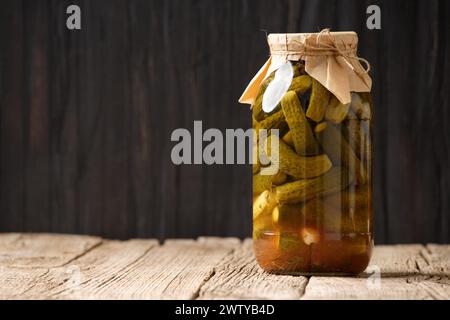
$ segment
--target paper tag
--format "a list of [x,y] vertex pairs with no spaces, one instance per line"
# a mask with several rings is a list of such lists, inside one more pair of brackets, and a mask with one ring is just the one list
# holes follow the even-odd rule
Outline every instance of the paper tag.
[[263,96],[262,106],[263,112],[269,113],[275,109],[275,108],[280,102],[284,95],[288,90],[291,84],[293,77],[293,69],[291,63],[288,61],[282,65],[275,73],[274,79],[270,83],[267,88]]

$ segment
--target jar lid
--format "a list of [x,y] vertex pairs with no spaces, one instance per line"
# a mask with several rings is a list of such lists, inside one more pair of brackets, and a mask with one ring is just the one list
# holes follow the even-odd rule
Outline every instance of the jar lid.
[[345,55],[356,54],[358,42],[358,37],[356,33],[352,31],[338,32],[325,32],[323,31],[319,33],[277,33],[269,34],[267,38],[270,50],[272,56],[277,55],[285,56],[289,60],[304,60],[304,56],[316,56],[339,55],[337,54]]
[[305,71],[312,77],[334,94],[341,103],[346,104],[351,101],[351,92],[370,92],[372,81],[369,75],[370,65],[366,60],[357,56],[358,37],[356,33],[351,31],[341,32],[331,32],[327,28],[318,33],[305,33],[269,34],[268,39],[271,55],[269,59],[251,81],[239,100],[242,103],[252,103],[258,92],[260,84],[270,74],[288,61],[296,61],[303,60],[305,64]]

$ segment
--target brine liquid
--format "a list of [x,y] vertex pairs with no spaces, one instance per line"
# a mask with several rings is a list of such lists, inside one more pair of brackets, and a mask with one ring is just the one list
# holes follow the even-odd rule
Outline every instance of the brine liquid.
[[[367,266],[370,259],[373,242],[372,235],[368,233],[334,234],[320,234],[320,241],[308,245],[304,243],[303,237],[302,233],[291,232],[285,233],[267,231],[262,233],[259,238],[254,241],[254,251],[259,264],[265,271],[282,274],[342,274],[356,274],[363,271]],[[280,249],[280,238],[287,236],[292,243],[286,245],[286,248]]]
[[[361,187],[350,187],[347,189],[330,196],[311,200],[306,204],[299,204],[294,206],[292,211],[284,212],[284,218],[271,215],[254,219],[254,250],[257,261],[264,270],[275,273],[288,274],[356,274],[364,271],[370,260],[373,245],[372,224],[371,191]],[[360,201],[364,198],[363,205]],[[337,208],[333,204],[341,206]],[[354,196],[363,194],[365,196]]]

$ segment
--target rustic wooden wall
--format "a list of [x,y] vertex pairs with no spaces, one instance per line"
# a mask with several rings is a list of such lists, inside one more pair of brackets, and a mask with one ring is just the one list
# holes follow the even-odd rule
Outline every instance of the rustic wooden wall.
[[[229,0],[219,1],[197,0],[105,0],[77,1],[11,0],[0,3],[0,101],[1,105],[0,152],[0,231],[43,231],[97,234],[108,237],[191,237],[199,235],[226,235],[249,236],[251,227],[251,170],[245,166],[174,166],[170,160],[170,133],[177,127],[192,128],[194,120],[203,120],[204,127],[231,128],[250,126],[249,108],[237,104],[237,99],[248,81],[268,56],[264,32],[312,32],[328,26],[335,30],[356,30],[360,37],[360,54],[372,63],[376,111],[375,132],[375,178],[376,239],[378,243],[407,242],[449,242],[450,182],[450,47],[450,1],[397,1]],[[73,3],[80,5],[82,12],[82,31],[68,31],[65,27],[66,7]],[[365,26],[367,4],[379,4],[382,10],[382,31],[369,31]]]

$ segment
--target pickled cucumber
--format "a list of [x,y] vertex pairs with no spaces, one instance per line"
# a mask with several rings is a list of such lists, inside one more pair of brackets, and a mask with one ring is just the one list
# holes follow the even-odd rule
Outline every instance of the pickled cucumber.
[[273,223],[275,223],[284,230],[299,230],[299,228],[302,224],[302,205],[296,204],[282,204],[277,206],[273,209],[272,214]]
[[355,174],[358,183],[363,184],[366,182],[367,178],[364,166],[346,140],[342,135],[340,125],[338,126],[328,123],[327,127],[321,132],[316,134],[321,145],[327,155],[328,155],[335,166],[343,166],[349,169],[349,171]]
[[366,172],[367,176],[371,178],[371,174],[370,171],[372,167],[371,165],[373,154],[372,155],[371,140],[371,124],[369,120],[361,120],[360,124],[362,129],[362,132],[364,132],[364,138],[362,142],[361,141],[362,146],[362,150],[364,150],[364,155],[361,155],[361,159],[360,160],[362,161],[369,172]]
[[288,203],[301,203],[316,197],[321,197],[332,194],[346,188],[354,179],[352,172],[343,167],[334,167],[324,174],[318,177],[310,179],[303,179],[292,182],[288,182],[275,188],[275,194],[277,202],[281,204]]
[[[253,118],[257,121],[261,121],[269,115],[279,110],[279,107],[277,107],[270,113],[265,113],[262,108],[262,104],[265,91],[270,83],[274,77],[274,71],[270,76],[263,81],[261,85],[257,96],[253,104],[252,109]],[[294,77],[289,88],[289,90],[295,91],[302,94],[312,87],[312,80],[310,76],[301,74],[300,69],[295,67],[294,68]]]
[[[264,152],[266,152],[272,163],[274,163],[278,165],[279,170],[297,179],[316,177],[325,173],[332,167],[332,163],[326,154],[323,154],[315,156],[310,156],[306,157],[297,155],[285,142],[274,135],[267,138],[264,144]],[[272,142],[275,139],[278,144],[278,150],[271,150]]]
[[[368,169],[370,168],[372,153],[371,155],[370,134],[370,129],[369,125],[368,120],[356,120],[350,119],[345,121],[344,131],[345,133],[345,137],[349,144],[355,152],[355,153],[364,165]],[[366,172],[367,176],[370,174]]]
[[309,105],[306,114],[308,118],[318,122],[322,121],[326,111],[330,98],[330,92],[316,80],[314,78],[312,81],[312,90]]
[[350,103],[346,104],[344,104],[340,103],[338,99],[334,96],[332,96],[330,100],[329,106],[327,108],[325,116],[325,119],[329,121],[333,122],[337,124],[342,122],[347,116],[349,112],[350,108]]
[[[350,105],[352,109],[359,119],[364,120],[370,120],[372,116],[371,113],[371,101],[367,101],[370,99],[365,95],[362,94],[364,93],[352,93],[352,100]],[[364,99],[360,96],[365,96],[365,100],[362,100]]]
[[275,224],[273,224],[271,215],[261,215],[254,219],[253,220],[253,235],[254,239],[257,239],[261,237],[264,233],[265,232],[272,232],[276,228]]
[[258,136],[259,136],[259,130],[262,129],[270,130],[271,129],[276,129],[283,130],[287,128],[287,125],[285,121],[284,113],[283,113],[281,109],[258,123],[254,129],[255,129]]
[[252,161],[253,173],[254,174],[258,173],[260,170],[261,164],[259,160],[259,151],[258,144],[256,141],[253,145],[252,157]]
[[258,123],[254,117],[252,117],[252,127],[256,127]]
[[333,207],[342,211],[357,210],[366,208],[370,206],[371,200],[370,195],[371,197],[370,189],[366,186],[350,189],[346,190],[339,193],[333,194],[326,197],[323,200],[326,205]]
[[259,194],[275,185],[279,185],[285,182],[287,178],[286,174],[281,171],[277,171],[279,172],[273,175],[262,175],[259,173],[253,176],[253,194]]
[[305,74],[304,67],[302,65],[296,64],[294,64],[292,65],[293,69],[293,78],[297,77],[301,75]]
[[277,205],[276,200],[275,193],[271,190],[266,190],[263,192],[254,200],[253,205],[253,219],[255,219],[261,216],[266,216],[267,214],[270,218],[273,208]]
[[354,120],[358,120],[359,119],[355,113],[352,109],[353,108],[350,108],[347,114],[346,119]]
[[300,75],[302,76],[294,77],[288,90],[289,91],[293,91],[300,95],[304,94],[307,90],[311,88],[312,84],[312,79],[310,76],[306,75]]
[[315,133],[319,133],[323,131],[327,126],[327,122],[323,121],[325,122],[322,122],[318,124],[314,127],[314,131]]
[[294,70],[294,77],[301,76],[301,75],[305,75],[307,74],[305,70],[305,65],[303,63],[297,62],[291,62]]
[[319,153],[319,147],[302,108],[300,101],[297,95],[294,91],[288,91],[284,96],[281,102],[282,109],[286,121],[291,132],[293,142],[296,152],[300,155],[315,155]]
[[282,137],[283,141],[291,147],[295,147],[294,146],[292,138],[292,134],[291,131],[289,131]]
[[366,233],[371,231],[368,228],[371,216],[371,190],[369,186],[365,185],[360,187],[351,187],[340,193],[328,196],[323,200],[329,207],[331,211],[334,209],[340,212],[342,217],[341,232],[350,233]]
[[366,139],[364,130],[361,126],[361,122],[358,120],[354,120],[350,119],[345,121],[344,126],[345,137],[351,147],[360,160],[364,158],[366,153],[364,144]]

